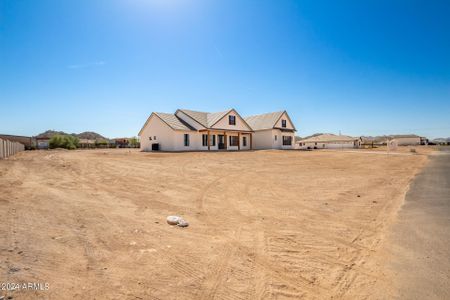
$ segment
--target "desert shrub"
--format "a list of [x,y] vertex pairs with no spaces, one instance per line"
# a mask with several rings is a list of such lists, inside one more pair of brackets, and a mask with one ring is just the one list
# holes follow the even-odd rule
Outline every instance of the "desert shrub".
[[76,137],[69,135],[55,135],[50,139],[49,144],[49,148],[53,149],[56,148],[62,148],[72,150],[77,148],[79,143],[79,139]]
[[137,147],[139,143],[139,141],[137,137],[133,137],[129,139],[129,145],[134,148],[138,148]]
[[96,143],[96,147],[105,148],[108,144],[109,143],[105,140],[101,139],[102,140],[96,140],[95,145]]

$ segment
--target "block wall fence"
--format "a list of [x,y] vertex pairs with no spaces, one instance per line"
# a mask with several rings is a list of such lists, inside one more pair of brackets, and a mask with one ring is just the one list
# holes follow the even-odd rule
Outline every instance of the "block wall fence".
[[17,153],[25,150],[25,146],[22,144],[17,142],[13,142],[8,140],[0,139],[0,159],[6,158],[13,155]]

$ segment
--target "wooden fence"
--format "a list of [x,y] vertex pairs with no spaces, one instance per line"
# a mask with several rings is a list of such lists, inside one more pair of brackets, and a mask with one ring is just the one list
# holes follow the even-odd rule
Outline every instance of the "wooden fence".
[[5,158],[6,158],[17,153],[25,150],[25,146],[22,144],[17,142],[13,142],[8,140],[0,139],[0,159]]

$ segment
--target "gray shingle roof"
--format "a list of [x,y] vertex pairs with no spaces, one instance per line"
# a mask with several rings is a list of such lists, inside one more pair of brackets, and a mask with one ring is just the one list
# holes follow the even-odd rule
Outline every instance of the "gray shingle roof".
[[244,118],[245,120],[253,130],[255,130],[272,129],[275,125],[276,123],[284,112],[285,111],[278,111],[280,112],[275,112],[258,115],[251,116]]
[[210,128],[213,125],[228,113],[230,110],[219,112],[212,113],[195,111],[183,109],[179,109],[181,111],[192,118],[206,128]]
[[177,115],[166,113],[159,113],[155,112],[154,114],[158,116],[162,120],[170,127],[175,130],[185,130],[189,131],[192,130],[196,130],[193,128],[188,124],[176,116]]

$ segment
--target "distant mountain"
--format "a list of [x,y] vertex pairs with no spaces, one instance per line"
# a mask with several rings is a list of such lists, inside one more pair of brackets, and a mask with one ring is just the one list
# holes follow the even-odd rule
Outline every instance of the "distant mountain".
[[84,132],[74,135],[81,139],[102,140],[107,140],[109,139],[95,132],[91,132],[87,131],[88,132]]
[[84,132],[77,134],[73,133],[71,134],[61,131],[48,130],[35,136],[37,138],[50,138],[54,136],[55,135],[71,135],[79,138],[80,139],[102,140],[109,140],[109,139],[95,132]]
[[307,139],[317,136],[319,136],[327,133],[317,133],[313,134],[299,139]]
[[62,131],[60,131],[48,130],[35,136],[35,138],[50,138],[54,136],[55,135],[68,135],[68,134]]

